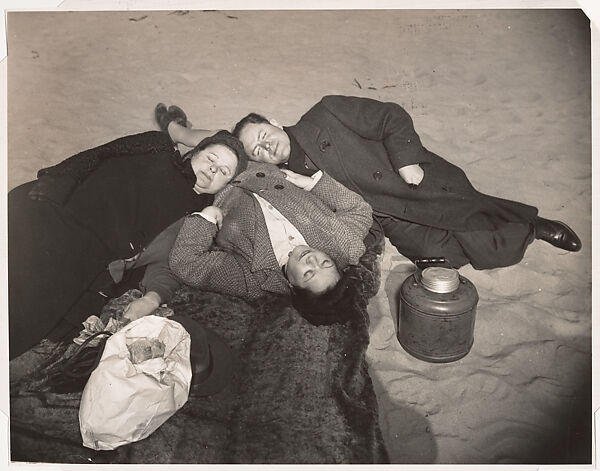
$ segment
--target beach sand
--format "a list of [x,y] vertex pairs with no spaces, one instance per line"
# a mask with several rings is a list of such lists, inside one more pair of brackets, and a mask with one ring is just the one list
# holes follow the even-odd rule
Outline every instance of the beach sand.
[[124,135],[157,128],[152,114],[157,101],[183,106],[195,127],[229,128],[246,113],[256,110],[289,126],[325,94],[358,95],[402,104],[412,116],[424,146],[463,168],[479,191],[537,206],[542,216],[567,222],[579,234],[584,246],[576,255],[535,240],[519,265],[482,272],[466,266],[459,271],[476,285],[479,295],[473,348],[466,357],[451,364],[432,364],[415,359],[403,350],[395,336],[399,286],[414,267],[388,243],[384,257],[382,288],[369,307],[372,336],[367,358],[378,398],[382,430],[393,463],[589,463],[591,438],[591,229],[592,225],[590,31],[586,16],[578,10],[400,10],[392,11],[158,11],[9,13],[7,23],[8,51],[8,189],[35,178],[36,171],[80,151]]

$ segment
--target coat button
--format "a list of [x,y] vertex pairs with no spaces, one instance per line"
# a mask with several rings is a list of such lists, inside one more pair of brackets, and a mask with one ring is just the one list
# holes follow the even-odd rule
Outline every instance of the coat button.
[[382,178],[382,174],[381,171],[377,171],[372,174],[374,175],[372,175],[375,180],[380,180]]
[[328,146],[329,147],[331,145],[328,140],[323,140],[319,143],[319,147],[322,153],[323,152],[324,152]]
[[263,172],[258,172],[257,171],[256,176],[261,178],[266,176],[265,175]]
[[274,189],[280,190],[284,189],[284,186],[280,184],[276,184],[274,187],[276,188]]

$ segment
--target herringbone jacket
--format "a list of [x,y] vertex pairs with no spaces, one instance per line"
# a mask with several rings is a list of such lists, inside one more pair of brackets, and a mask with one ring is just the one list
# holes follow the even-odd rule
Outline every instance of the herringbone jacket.
[[365,249],[363,240],[372,224],[372,209],[360,196],[344,187],[325,174],[311,191],[300,189],[285,179],[279,169],[272,164],[253,164],[216,197],[215,204],[221,208],[225,214],[221,230],[201,216],[187,216],[170,254],[170,268],[186,284],[208,290],[254,299],[268,292],[288,294],[289,288],[275,257],[262,211],[253,193],[256,193],[269,202],[299,230],[309,246],[323,251],[334,259],[339,269],[358,262]]

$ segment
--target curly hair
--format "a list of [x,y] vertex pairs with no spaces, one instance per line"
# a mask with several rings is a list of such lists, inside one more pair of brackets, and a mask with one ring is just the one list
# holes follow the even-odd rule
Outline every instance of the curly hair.
[[304,289],[296,287],[292,287],[292,304],[301,315],[310,323],[316,326],[333,324],[338,323],[342,324],[350,320],[350,314],[356,310],[352,307],[359,303],[365,303],[362,293],[365,283],[371,274],[361,265],[349,265],[342,271],[340,280],[330,289],[322,293],[316,294]]
[[236,156],[237,160],[237,164],[232,178],[238,175],[246,169],[248,164],[248,157],[240,141],[228,131],[224,130],[220,130],[215,134],[205,138],[192,149],[185,153],[180,164],[186,173],[195,181],[195,176],[193,171],[191,168],[191,158],[210,145],[222,145],[228,147]]

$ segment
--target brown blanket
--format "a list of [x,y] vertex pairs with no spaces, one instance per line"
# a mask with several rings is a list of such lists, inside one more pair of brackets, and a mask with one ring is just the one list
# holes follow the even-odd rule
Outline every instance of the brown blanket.
[[[235,370],[231,384],[219,393],[209,397],[191,397],[180,410],[147,439],[109,452],[93,451],[82,446],[78,418],[80,393],[58,393],[49,386],[48,376],[74,349],[43,342],[37,349],[44,362],[35,372],[11,384],[11,460],[16,461],[87,463],[380,463],[389,461],[378,423],[377,404],[365,358],[369,338],[366,302],[376,293],[379,283],[378,246],[370,248],[363,258],[364,275],[360,282],[361,295],[350,321],[343,325],[313,327],[293,309],[286,298],[272,296],[251,305],[237,298],[185,288],[180,291],[170,306],[176,314],[186,315],[213,329],[227,340],[235,355]],[[112,308],[108,305],[103,315]]]

